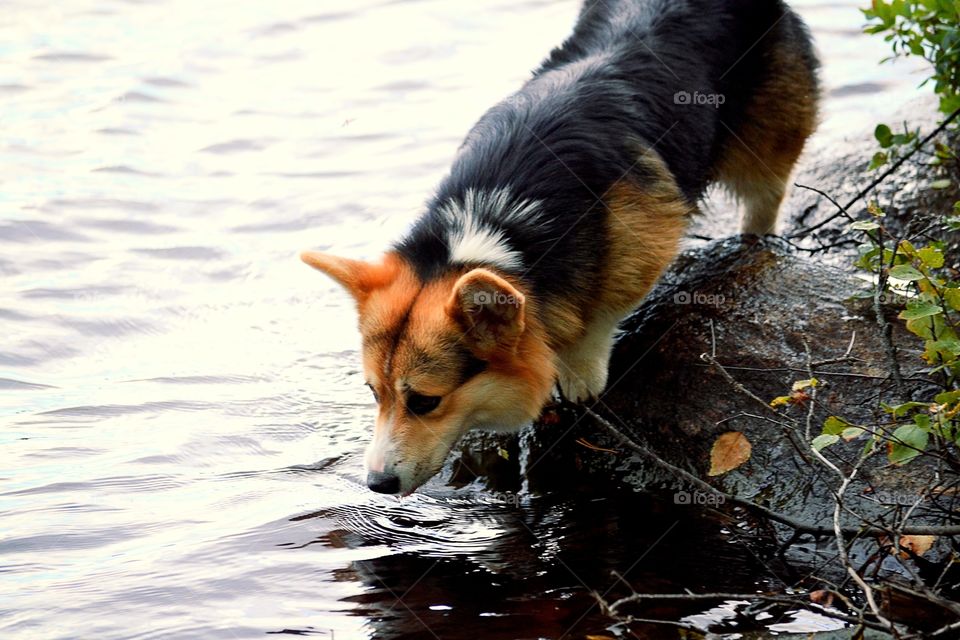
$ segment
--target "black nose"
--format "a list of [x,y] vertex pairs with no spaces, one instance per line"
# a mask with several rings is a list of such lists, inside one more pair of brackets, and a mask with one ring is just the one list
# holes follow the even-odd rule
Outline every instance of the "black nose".
[[375,492],[385,494],[395,494],[399,492],[400,486],[400,481],[399,477],[391,473],[385,472],[369,471],[367,478],[367,484],[368,488]]

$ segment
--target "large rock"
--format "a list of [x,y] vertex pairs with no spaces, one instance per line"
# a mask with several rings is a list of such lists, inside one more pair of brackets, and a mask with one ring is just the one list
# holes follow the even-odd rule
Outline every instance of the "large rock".
[[[791,420],[783,420],[739,390],[700,354],[711,353],[743,387],[765,402],[789,393],[793,382],[809,377],[808,366],[814,362],[814,375],[823,382],[814,413],[811,436],[818,435],[825,419],[833,414],[866,426],[886,422],[880,403],[930,392],[934,387],[923,374],[919,340],[904,330],[893,306],[885,309],[903,370],[904,386],[898,389],[892,379],[887,347],[870,301],[853,297],[868,286],[850,268],[856,245],[840,246],[828,254],[798,250],[795,245],[837,244],[847,221],[839,221],[793,243],[778,239],[760,240],[736,237],[711,242],[684,252],[635,314],[626,321],[611,364],[610,384],[595,410],[657,455],[728,492],[813,524],[828,524],[833,513],[836,479],[811,459],[805,427],[807,406],[790,406],[786,411]],[[613,480],[644,490],[683,487],[676,477],[627,450],[589,418],[573,410],[553,410],[520,437],[478,435],[465,438],[452,474],[455,482],[469,482],[479,470],[492,490],[513,491],[523,484],[532,491],[561,489],[565,484]],[[934,479],[935,469],[920,460],[903,467],[888,465],[885,456],[875,455],[848,491],[848,505],[868,517],[878,517],[898,505],[911,504]],[[951,190],[932,192],[926,188],[942,171],[921,162],[908,162],[875,192],[887,210],[890,228],[904,229],[914,218],[941,211],[958,196]],[[865,163],[876,147],[869,131],[859,141],[831,154],[821,149],[811,152],[798,179],[846,201],[875,176],[865,173]],[[708,479],[710,449],[718,436],[727,431],[741,431],[753,445],[750,460],[730,473]],[[786,207],[787,235],[832,215],[836,209],[819,195],[798,189]],[[827,455],[847,470],[865,444],[863,439],[836,444]],[[914,513],[914,523],[939,524],[942,512],[925,502]],[[857,526],[862,523],[845,514],[846,525]],[[865,204],[861,201],[850,213],[861,213]]]

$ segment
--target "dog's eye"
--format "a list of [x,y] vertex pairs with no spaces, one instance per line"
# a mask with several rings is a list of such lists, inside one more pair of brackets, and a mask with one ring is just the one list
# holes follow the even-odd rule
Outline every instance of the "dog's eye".
[[417,394],[411,394],[407,400],[407,406],[410,412],[416,415],[424,415],[436,409],[442,398],[438,396],[428,396]]
[[380,399],[378,394],[375,388],[369,383],[365,383],[365,387],[366,385],[370,390],[374,398],[375,402],[379,403]]

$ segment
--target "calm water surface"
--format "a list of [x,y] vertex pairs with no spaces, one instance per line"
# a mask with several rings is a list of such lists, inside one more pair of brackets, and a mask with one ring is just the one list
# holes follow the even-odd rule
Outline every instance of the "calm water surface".
[[[333,285],[295,260],[297,250],[310,247],[372,257],[409,224],[448,164],[466,129],[485,109],[517,86],[546,52],[567,34],[578,9],[574,0],[445,2],[152,0],[5,0],[0,21],[0,567],[0,638],[262,638],[271,633],[351,638],[558,638],[610,632],[587,590],[611,588],[613,568],[647,591],[764,588],[770,575],[720,523],[701,513],[610,488],[557,495],[523,495],[513,505],[472,486],[456,490],[436,481],[404,502],[370,493],[362,485],[362,454],[373,409],[358,368],[358,343],[351,304]],[[820,141],[855,132],[913,94],[919,75],[876,65],[885,45],[861,35],[856,1],[795,1],[812,25],[825,60],[829,99]],[[732,606],[662,612],[668,617],[718,621],[735,619]],[[770,630],[815,629],[824,622],[785,617],[765,621]]]

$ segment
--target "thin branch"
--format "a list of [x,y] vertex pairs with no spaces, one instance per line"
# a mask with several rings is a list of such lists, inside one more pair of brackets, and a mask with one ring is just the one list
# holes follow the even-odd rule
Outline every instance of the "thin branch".
[[[841,513],[844,509],[843,497],[846,491],[855,478],[862,463],[868,458],[863,453],[849,474],[845,473],[823,455],[819,449],[811,444],[810,449],[813,455],[821,464],[835,472],[841,479],[841,483],[835,495],[835,504],[833,516],[833,523],[834,535],[840,563],[862,591],[873,614],[886,629],[893,629],[893,624],[880,613],[880,609],[876,602],[874,591],[850,563],[844,532],[841,523]],[[812,385],[810,393],[810,399],[806,422],[805,440],[811,443],[811,430],[818,392],[817,385]],[[812,379],[813,373],[811,351],[808,343],[804,341],[809,373]]]
[[747,389],[738,381],[729,374],[729,373],[712,355],[704,353],[699,357],[717,369],[717,370],[737,391],[753,400],[757,404],[763,407],[766,411],[771,412],[781,419],[792,422],[792,419],[782,414],[772,407],[768,403],[752,392]]
[[[908,160],[935,137],[945,130],[948,125],[960,115],[960,107],[953,112],[938,126],[909,152],[895,162],[885,171],[859,192],[844,206],[837,205],[839,211],[819,223],[796,232],[787,237],[791,240],[804,236],[825,226],[837,218],[843,216],[851,217],[848,210],[861,199],[897,170]],[[797,186],[803,188],[803,184]]]
[[[750,501],[728,494],[702,480],[693,474],[664,460],[619,431],[614,425],[589,407],[582,410],[625,446],[644,458],[670,473],[677,478],[702,491],[721,498],[726,502],[739,506],[753,513],[803,533],[816,536],[824,536],[834,534],[833,524],[809,524]],[[960,525],[955,526],[918,526],[903,528],[904,535],[960,535]],[[891,533],[885,528],[877,527],[846,527],[841,530],[846,535],[853,536],[857,535],[873,537],[886,536]]]

